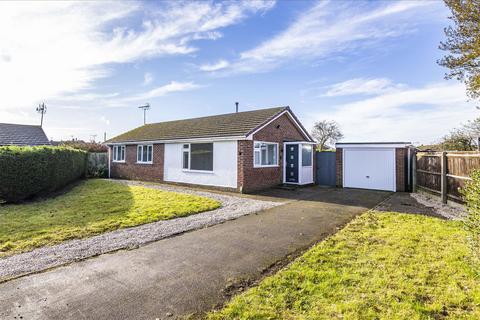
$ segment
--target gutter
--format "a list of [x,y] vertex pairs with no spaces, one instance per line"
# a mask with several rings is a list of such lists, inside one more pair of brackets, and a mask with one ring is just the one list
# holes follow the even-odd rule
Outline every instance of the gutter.
[[248,138],[244,136],[229,136],[225,137],[218,137],[196,138],[173,139],[155,140],[133,140],[127,141],[109,142],[103,143],[108,146],[119,145],[125,145],[148,144],[172,143],[200,142],[204,142],[227,141],[248,140]]

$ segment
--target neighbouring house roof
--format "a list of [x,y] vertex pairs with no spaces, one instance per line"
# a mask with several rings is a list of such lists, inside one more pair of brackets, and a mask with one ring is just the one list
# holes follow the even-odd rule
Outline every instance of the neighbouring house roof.
[[42,127],[34,125],[8,124],[10,123],[0,123],[0,146],[10,145],[29,146],[50,145],[50,142],[42,128]]
[[288,106],[233,113],[196,118],[172,121],[148,124],[142,126],[122,134],[107,141],[106,143],[132,142],[141,141],[178,140],[183,139],[226,137],[246,137],[265,124],[277,116],[287,111],[305,133],[307,139],[312,140]]

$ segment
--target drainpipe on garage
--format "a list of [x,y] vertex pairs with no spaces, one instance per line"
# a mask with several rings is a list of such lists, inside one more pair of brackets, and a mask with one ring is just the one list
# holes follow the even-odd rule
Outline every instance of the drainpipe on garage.
[[108,150],[108,177],[110,180],[111,176],[111,148],[109,145]]

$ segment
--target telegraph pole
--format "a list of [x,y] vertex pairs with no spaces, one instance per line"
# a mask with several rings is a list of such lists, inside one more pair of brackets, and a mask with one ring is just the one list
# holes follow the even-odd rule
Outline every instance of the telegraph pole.
[[46,113],[47,109],[46,105],[44,104],[46,103],[41,103],[36,109],[37,112],[41,114],[41,122],[40,126],[42,127],[43,126],[43,122],[44,114]]
[[146,111],[150,109],[150,107],[149,103],[148,103],[144,105],[137,108],[143,109],[144,117],[144,126],[146,123]]

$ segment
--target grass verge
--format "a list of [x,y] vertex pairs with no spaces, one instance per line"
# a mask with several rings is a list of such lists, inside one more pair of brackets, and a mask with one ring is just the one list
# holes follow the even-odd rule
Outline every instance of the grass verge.
[[425,216],[395,213],[369,212],[357,218],[340,232],[315,246],[285,269],[265,279],[257,286],[235,297],[222,310],[208,314],[208,319],[402,319],[480,319],[480,282],[470,262],[470,251],[466,242],[466,235],[460,222],[447,221]]
[[221,205],[218,201],[199,196],[169,192],[137,186],[130,186],[103,180],[86,180],[65,194],[46,200],[22,204],[0,206],[0,257],[30,250],[42,246],[55,244],[70,239],[82,238],[122,228],[131,227],[152,222],[186,216],[214,209]]

